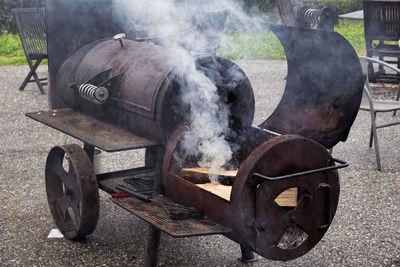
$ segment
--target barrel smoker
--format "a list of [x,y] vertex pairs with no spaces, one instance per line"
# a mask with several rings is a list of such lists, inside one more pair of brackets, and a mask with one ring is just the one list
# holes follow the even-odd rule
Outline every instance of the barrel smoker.
[[[190,126],[190,107],[179,102],[186,85],[177,71],[180,61],[170,62],[165,46],[154,43],[154,39],[145,40],[123,39],[124,26],[107,17],[108,13],[99,14],[97,9],[85,14],[78,1],[74,0],[65,8],[60,1],[47,1],[46,9],[50,83],[49,92],[49,111],[31,112],[27,116],[84,142],[83,148],[76,144],[55,146],[48,154],[45,177],[48,201],[55,224],[67,239],[78,240],[95,231],[99,215],[99,188],[110,194],[125,192],[131,197],[113,198],[113,202],[149,223],[146,260],[148,265],[156,265],[161,231],[175,237],[221,234],[240,244],[243,262],[255,260],[253,252],[270,259],[284,261],[294,259],[308,252],[321,240],[331,223],[337,207],[339,195],[339,179],[337,169],[348,166],[346,162],[332,157],[328,151],[340,141],[345,141],[356,116],[362,96],[363,78],[357,55],[349,43],[340,35],[331,31],[273,25],[269,26],[282,43],[287,57],[288,71],[285,90],[275,111],[259,126],[253,126],[255,103],[252,86],[244,72],[233,61],[210,54],[195,55],[196,67],[217,87],[220,100],[230,109],[229,126],[231,133],[225,140],[235,148],[230,168],[238,171],[223,184],[229,195],[224,197],[185,177],[182,170],[198,166],[192,157],[179,158],[182,137]],[[146,148],[144,167],[94,175],[92,163],[95,148],[109,152]],[[286,192],[295,192],[294,204],[286,204],[277,200]],[[98,0],[89,2],[107,10],[108,1]],[[77,16],[85,20],[85,27],[78,21]]]

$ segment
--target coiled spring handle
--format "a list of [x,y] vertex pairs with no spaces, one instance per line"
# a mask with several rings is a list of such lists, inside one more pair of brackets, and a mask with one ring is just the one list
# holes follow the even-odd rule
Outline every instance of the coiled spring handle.
[[319,24],[320,20],[321,11],[317,9],[308,8],[303,11],[303,17],[306,22],[313,24]]
[[335,15],[332,9],[328,7],[325,7],[321,9],[316,9],[306,7],[308,6],[303,6],[297,11],[296,25],[300,27],[309,28],[313,25],[317,25],[317,30],[322,30],[333,31],[334,27],[335,19]]
[[109,92],[107,88],[102,86],[96,86],[88,83],[84,83],[78,87],[77,85],[73,84],[72,83],[71,88],[78,90],[80,96],[85,99],[93,103],[98,104],[104,104],[107,100],[109,96]]

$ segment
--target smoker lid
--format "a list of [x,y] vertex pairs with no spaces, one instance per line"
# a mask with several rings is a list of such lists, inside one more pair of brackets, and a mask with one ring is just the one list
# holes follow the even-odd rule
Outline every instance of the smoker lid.
[[56,89],[59,95],[63,96],[66,101],[73,104],[74,108],[81,111],[87,111],[92,114],[99,114],[99,106],[89,104],[76,93],[68,88],[71,83],[81,85],[105,70],[110,70],[110,77],[123,74],[120,86],[110,91],[110,97],[106,104],[119,107],[141,115],[147,117],[154,119],[155,108],[158,92],[166,78],[173,68],[175,63],[168,59],[164,49],[160,46],[155,45],[151,43],[141,43],[128,40],[124,40],[122,48],[119,42],[118,43],[111,39],[107,40],[100,40],[87,45],[78,50],[70,57],[66,61],[61,67],[57,75],[57,84]]
[[340,141],[345,141],[357,114],[361,100],[364,80],[358,57],[352,46],[338,33],[332,32],[271,25],[270,28],[280,40],[287,56],[288,72],[286,87],[281,100],[274,112],[260,127],[284,134],[298,134],[313,139],[328,148],[332,147]]

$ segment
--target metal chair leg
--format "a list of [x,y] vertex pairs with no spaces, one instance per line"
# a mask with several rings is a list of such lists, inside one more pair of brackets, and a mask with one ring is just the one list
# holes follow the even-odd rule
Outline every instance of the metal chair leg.
[[[381,171],[380,155],[379,150],[378,140],[376,128],[376,112],[372,112],[371,110],[371,125],[372,135],[374,143],[375,153],[376,154],[377,170]],[[371,144],[371,140],[370,143]],[[371,145],[369,146],[371,147]]]
[[[370,133],[369,146],[371,149],[372,145],[374,136],[374,126],[372,126],[375,125],[376,114],[377,116],[376,112],[371,111],[371,128]],[[375,127],[375,133],[376,131],[376,125]]]
[[[396,101],[399,101],[400,97],[400,82],[398,85],[398,89],[396,97]],[[397,110],[393,111],[393,116],[396,116],[397,111],[395,111]],[[400,64],[400,58],[398,58],[398,65]],[[398,68],[400,67],[400,66],[399,66],[398,67]]]
[[371,124],[370,136],[369,141],[369,145],[370,149],[372,146],[374,133],[373,132],[373,128]]

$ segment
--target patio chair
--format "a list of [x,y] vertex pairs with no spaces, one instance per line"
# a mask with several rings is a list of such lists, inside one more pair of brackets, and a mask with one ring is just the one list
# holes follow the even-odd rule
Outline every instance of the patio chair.
[[[397,68],[400,68],[400,49],[398,45],[398,42],[400,38],[400,1],[390,0],[391,1],[373,0],[364,0],[363,3],[365,40],[366,42],[367,57],[378,57],[378,59],[384,62],[397,65]],[[394,74],[396,75],[385,73],[382,67],[375,71],[373,69],[370,64],[369,69],[370,78],[374,81],[379,80],[387,82],[396,82],[400,81],[400,75]]]
[[[47,80],[47,78],[39,78],[36,71],[42,60],[48,57],[47,48],[45,18],[45,8],[19,8],[17,9],[12,9],[12,11],[16,20],[20,38],[22,45],[30,70],[28,74],[19,89],[22,91],[29,82],[36,82],[42,94],[46,94],[43,87],[48,82],[41,82]],[[33,63],[34,59],[37,62]]]
[[376,156],[377,169],[381,171],[381,166],[379,150],[377,131],[376,130],[380,128],[388,127],[400,124],[400,121],[377,125],[376,122],[377,113],[382,112],[393,112],[393,116],[395,115],[397,110],[400,110],[400,103],[399,99],[400,89],[400,84],[399,84],[395,100],[384,100],[374,99],[370,91],[370,86],[368,78],[368,66],[371,65],[376,68],[383,68],[396,74],[400,74],[400,69],[397,68],[385,62],[375,59],[361,56],[359,57],[363,72],[366,77],[366,81],[364,87],[364,92],[362,100],[360,107],[360,110],[369,111],[371,116],[371,125],[369,147],[372,147],[372,143],[374,143]]

